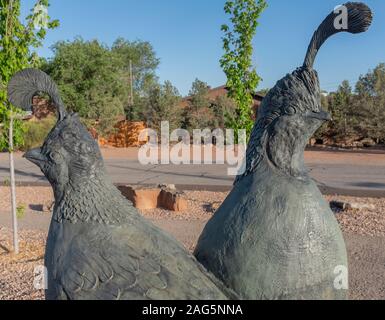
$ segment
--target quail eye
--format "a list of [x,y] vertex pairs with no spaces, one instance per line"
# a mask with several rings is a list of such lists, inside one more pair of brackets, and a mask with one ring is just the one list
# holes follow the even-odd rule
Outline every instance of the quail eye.
[[289,115],[294,115],[296,113],[296,109],[292,106],[289,106],[285,108],[285,113]]
[[48,156],[53,162],[57,162],[59,160],[60,156],[57,152],[50,152],[48,155]]

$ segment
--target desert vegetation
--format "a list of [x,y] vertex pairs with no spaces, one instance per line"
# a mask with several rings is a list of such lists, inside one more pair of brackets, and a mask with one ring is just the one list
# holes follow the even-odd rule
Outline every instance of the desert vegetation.
[[360,76],[353,89],[348,81],[343,81],[336,92],[332,92],[322,97],[322,102],[325,109],[329,110],[334,120],[326,124],[317,134],[317,138],[323,139],[326,144],[336,144],[344,146],[357,146],[362,147],[385,143],[385,63],[381,63],[372,70],[370,70],[365,74]]

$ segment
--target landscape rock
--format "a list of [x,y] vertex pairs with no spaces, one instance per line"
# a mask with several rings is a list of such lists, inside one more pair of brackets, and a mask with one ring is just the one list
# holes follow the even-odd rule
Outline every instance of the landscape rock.
[[159,207],[172,211],[177,211],[175,212],[183,211],[187,210],[188,204],[187,205],[187,200],[183,197],[183,193],[179,192],[174,192],[163,190],[162,189],[158,198],[158,207]]
[[330,203],[330,207],[333,209],[337,209],[343,211],[352,210],[350,209],[363,210],[375,210],[375,205],[367,203],[351,202],[335,201],[331,201]]
[[183,211],[187,210],[188,204],[183,192],[177,192],[174,185],[163,185],[163,187],[159,187],[155,188],[147,187],[123,186],[118,187],[124,196],[133,203],[133,204],[137,209],[146,210],[158,208],[161,208],[172,211]]
[[159,183],[158,188],[162,189],[171,190],[176,190],[176,188],[175,184],[160,184]]
[[156,188],[137,187],[129,186],[122,186],[118,188],[125,197],[133,203],[134,207],[143,210],[152,209],[157,208],[159,193],[160,195],[160,189]]
[[364,138],[366,139],[361,140],[362,145],[365,147],[372,147],[376,145],[376,143],[373,139],[369,138]]

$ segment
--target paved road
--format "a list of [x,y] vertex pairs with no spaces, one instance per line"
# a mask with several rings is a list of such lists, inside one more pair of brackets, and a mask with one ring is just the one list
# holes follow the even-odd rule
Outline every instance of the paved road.
[[[354,195],[385,196],[385,154],[368,156],[362,155],[338,155],[333,158],[325,157],[326,152],[319,153],[311,152],[306,158],[306,162],[312,176],[326,193],[340,193]],[[132,156],[127,158],[121,157],[105,156],[107,171],[115,184],[140,184],[147,185],[162,183],[174,184],[182,186],[195,186],[200,188],[204,187],[208,189],[228,189],[232,185],[233,177],[227,175],[228,166],[215,164],[211,165],[151,165],[143,166]],[[45,179],[37,167],[21,157],[21,153],[15,155],[16,178],[18,182],[27,183],[46,183]],[[9,180],[9,174],[8,155],[3,153],[0,157],[0,183]]]

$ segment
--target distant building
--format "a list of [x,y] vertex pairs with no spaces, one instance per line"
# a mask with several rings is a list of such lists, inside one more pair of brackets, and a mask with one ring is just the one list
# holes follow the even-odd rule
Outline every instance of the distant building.
[[29,120],[34,119],[36,120],[40,120],[52,115],[54,116],[56,112],[56,108],[46,99],[35,96],[32,101],[32,109],[30,113],[30,116]]
[[[207,96],[210,100],[214,101],[217,98],[223,96],[227,96],[228,92],[226,85],[210,89]],[[262,101],[264,97],[263,95],[256,93],[253,96],[253,109],[255,114]],[[180,101],[179,106],[183,108],[187,107],[191,99],[191,97],[189,96],[184,98]]]

